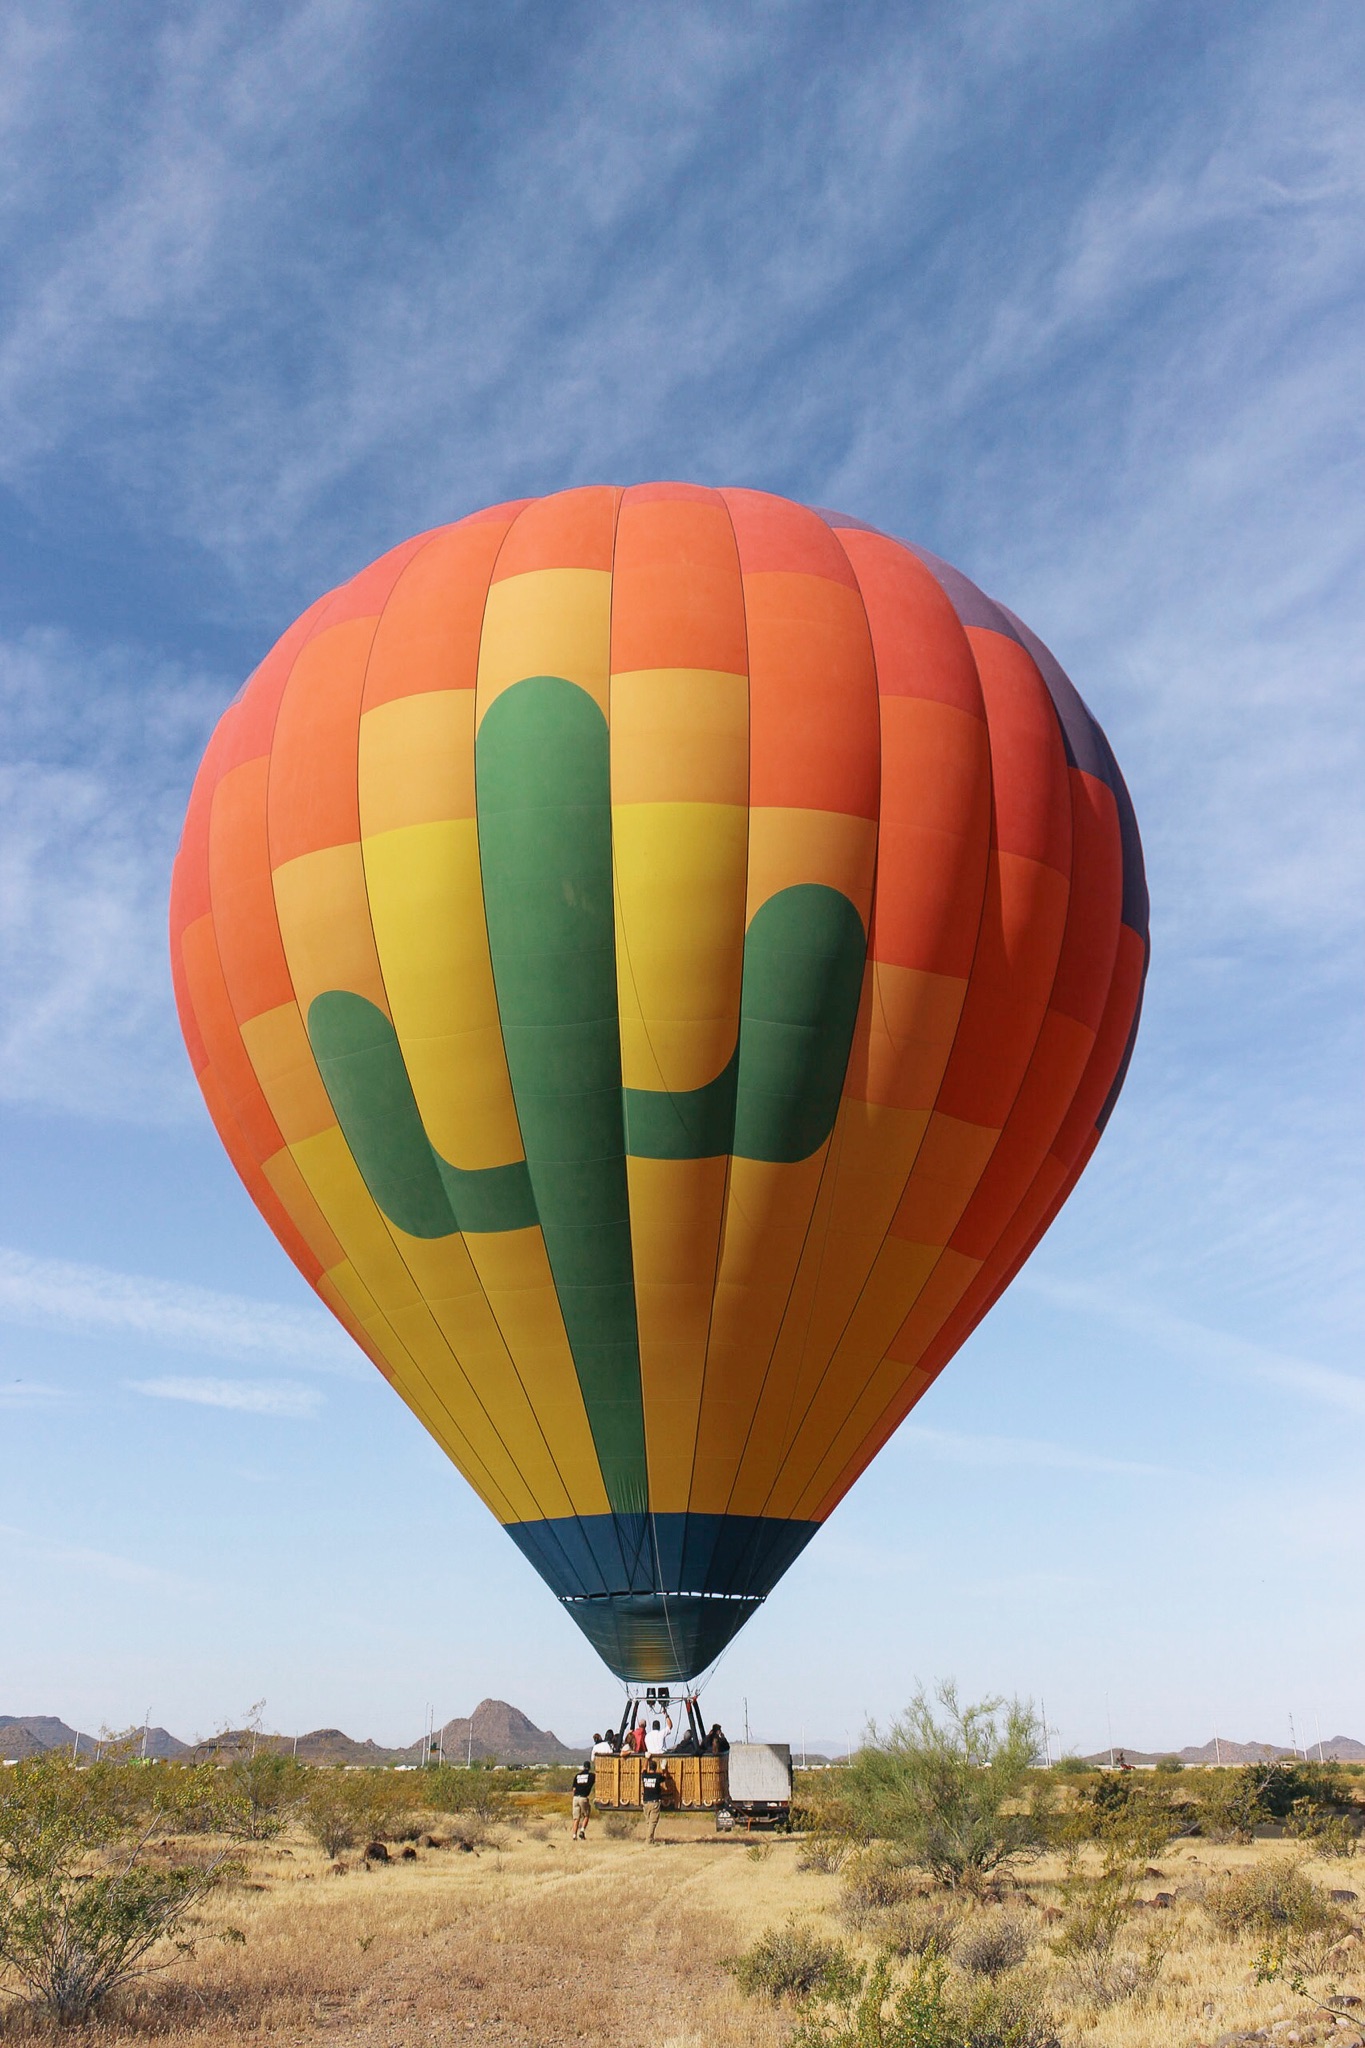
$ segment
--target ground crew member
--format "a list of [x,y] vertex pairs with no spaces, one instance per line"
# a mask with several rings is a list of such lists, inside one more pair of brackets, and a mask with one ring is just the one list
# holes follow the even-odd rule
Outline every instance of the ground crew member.
[[664,1799],[669,1783],[666,1768],[660,1760],[650,1756],[646,1762],[641,1778],[645,1838],[650,1844],[654,1842]]
[[595,1772],[589,1759],[575,1773],[572,1788],[572,1822],[571,1839],[586,1839],[589,1819],[591,1812],[591,1797],[595,1782]]

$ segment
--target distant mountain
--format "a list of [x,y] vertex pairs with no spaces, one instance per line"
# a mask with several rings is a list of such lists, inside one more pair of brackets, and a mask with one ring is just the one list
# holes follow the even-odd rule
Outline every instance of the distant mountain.
[[[485,1759],[511,1764],[577,1762],[584,1752],[561,1743],[552,1731],[540,1730],[526,1715],[503,1700],[485,1699],[476,1707],[471,1717],[454,1719],[446,1723],[435,1738],[437,1753],[454,1762]],[[404,1760],[419,1760],[424,1746],[421,1740],[406,1752]]]
[[[1294,1751],[1289,1746],[1255,1742],[1239,1743],[1226,1738],[1219,1738],[1198,1746],[1188,1746],[1177,1751],[1144,1752],[1130,1747],[1122,1747],[1123,1758],[1133,1766],[1153,1765],[1173,1754],[1184,1765],[1235,1765],[1298,1758],[1314,1761],[1319,1757],[1318,1741]],[[1365,1745],[1353,1738],[1337,1736],[1321,1743],[1322,1758],[1327,1761],[1365,1761]],[[1082,1760],[1100,1767],[1109,1765],[1111,1752],[1107,1748]],[[1120,1753],[1120,1746],[1116,1744],[1112,1753],[1116,1759]]]
[[133,1729],[113,1738],[107,1732],[98,1738],[76,1730],[54,1716],[0,1716],[0,1756],[5,1760],[20,1760],[60,1749],[86,1759],[115,1744],[126,1753],[144,1754],[151,1758],[166,1759],[188,1754],[189,1747],[162,1728]]

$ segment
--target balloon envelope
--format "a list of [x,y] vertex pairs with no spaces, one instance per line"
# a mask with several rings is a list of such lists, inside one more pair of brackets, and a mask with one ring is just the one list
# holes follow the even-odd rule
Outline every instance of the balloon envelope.
[[408,542],[311,607],[268,655],[216,729],[195,783],[173,881],[171,946],[182,1028],[212,1117],[246,1187],[297,1266],[493,1511],[618,1675],[688,1680],[712,1661],[784,1572],[1028,1256],[1083,1168],[1116,1097],[1135,1035],[1147,954],[1147,898],[1133,809],[1105,738],[1051,655],[1020,622],[939,560],[853,521],[758,492],[667,485],[583,489],[491,509]]

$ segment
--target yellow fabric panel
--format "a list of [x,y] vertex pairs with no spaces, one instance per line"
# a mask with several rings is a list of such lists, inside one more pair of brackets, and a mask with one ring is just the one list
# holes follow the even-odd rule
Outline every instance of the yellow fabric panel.
[[291,1001],[251,1018],[239,1027],[241,1038],[268,1105],[287,1144],[315,1135],[337,1123],[335,1112],[314,1060],[298,1005]]
[[410,826],[365,839],[363,853],[369,908],[390,1013],[428,1138],[446,1162],[466,1171],[507,1164],[524,1156],[507,1067],[487,940],[476,824],[472,817]]
[[833,1355],[803,1388],[784,1436],[781,1458],[776,1458],[765,1511],[774,1514],[794,1514],[792,1502],[802,1495],[833,1436],[838,1432],[941,1259],[942,1248],[888,1238],[880,1251]]
[[[800,1518],[812,1513],[908,1381],[914,1377],[914,1361],[927,1347],[980,1269],[981,1262],[945,1249],[941,1254],[912,1311],[904,1347],[914,1357],[903,1361],[888,1356],[879,1363],[843,1426],[838,1430],[790,1511]],[[900,1338],[895,1348],[903,1349]]]
[[387,1013],[387,1004],[372,934],[360,844],[354,842],[324,848],[295,858],[274,869],[272,879],[281,936],[298,1005],[305,1020],[314,997],[328,990],[345,990],[363,996]]
[[531,570],[491,584],[485,609],[479,656],[477,718],[480,723],[491,703],[508,687],[530,676],[558,676],[585,689],[608,716],[611,572],[579,568]]
[[694,1449],[704,1379],[713,1292],[729,1162],[725,1157],[696,1160],[657,1160],[629,1157],[627,1168],[651,1507],[657,1512],[683,1512],[689,1507]]
[[609,1505],[540,1229],[532,1227],[516,1231],[468,1234],[463,1244],[541,1427],[554,1448],[557,1467],[575,1514],[609,1513]]
[[892,1224],[896,1235],[912,1241],[947,1244],[999,1140],[999,1131],[953,1118],[935,1110],[931,1116],[918,1157]]
[[569,1514],[573,1506],[461,1238],[422,1240],[395,1229],[396,1243],[453,1358],[435,1381],[463,1434],[511,1498],[522,1485],[533,1503],[529,1512],[545,1517]]
[[966,979],[869,960],[863,1000],[849,1063],[844,1093],[869,1101],[916,1111],[933,1107],[958,1026],[967,987]]
[[927,1111],[908,1111],[844,1100],[832,1139],[819,1200],[766,1378],[742,1472],[731,1507],[735,1513],[761,1513],[782,1464],[793,1431],[810,1402],[878,1257],[929,1120]]
[[395,1383],[416,1408],[436,1417],[429,1426],[442,1442],[459,1447],[453,1454],[463,1470],[473,1463],[510,1506],[514,1519],[535,1518],[537,1511],[535,1495],[472,1392],[436,1320],[424,1301],[388,1310],[388,1319],[414,1360],[414,1373],[396,1375]]
[[839,812],[756,805],[749,814],[749,852],[746,921],[750,921],[764,902],[784,889],[802,883],[818,883],[837,889],[851,900],[867,925],[876,858],[877,822]]
[[611,682],[611,784],[613,805],[644,803],[697,803],[747,806],[749,779],[748,677],[709,670],[661,669],[612,673]]
[[[505,1524],[521,1519],[521,1496],[510,1498],[505,1495],[452,1423],[446,1411],[434,1397],[415,1365],[395,1372],[390,1385],[498,1520]],[[363,1324],[369,1337],[379,1346],[386,1325],[381,1317]],[[389,1339],[391,1347],[402,1348],[390,1330]]]
[[632,1089],[686,1091],[702,1087],[723,1069],[734,1052],[738,1030],[743,954],[748,812],[737,806],[694,803],[653,803],[613,807],[613,850],[618,994],[623,1084]]
[[362,837],[367,837],[403,827],[474,815],[474,690],[466,689],[425,692],[378,705],[360,716],[358,751],[358,788]]
[[300,1174],[292,1155],[286,1146],[262,1163],[262,1172],[296,1227],[325,1269],[334,1266],[343,1256],[339,1242]]
[[290,1147],[302,1177],[353,1266],[371,1292],[378,1307],[386,1314],[419,1299],[411,1274],[396,1250],[390,1228],[372,1198],[337,1126]]
[[691,1506],[699,1512],[725,1512],[808,1229],[828,1146],[803,1161],[788,1164],[736,1158],[731,1162],[699,1424]]

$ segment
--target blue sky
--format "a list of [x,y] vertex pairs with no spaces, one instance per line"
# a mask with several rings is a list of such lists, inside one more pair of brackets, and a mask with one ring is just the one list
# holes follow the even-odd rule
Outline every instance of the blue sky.
[[1361,1027],[1365,331],[1365,17],[1353,0],[1224,6],[1068,0],[474,7],[365,0],[259,5],[9,3],[0,14],[0,1401],[0,1711],[206,1731],[264,1696],[267,1722],[404,1739],[491,1691],[571,1735],[603,1719],[615,1689],[529,1569],[276,1251],[218,1149],[178,1042],[163,937],[168,870],[193,769],[217,714],[276,635],[311,598],[408,533],[509,495],[666,475],[759,486],[848,510],[941,552],[1026,618],[1054,648],[1111,734],[1147,844],[1155,948],[1145,1025],[1125,1094],[1094,1164],[1032,1264],[727,1657],[710,1695],[721,1717],[827,1742],[898,1710],[919,1676],[1041,1697],[1062,1744],[1141,1743],[1347,1731],[1365,1739]]

